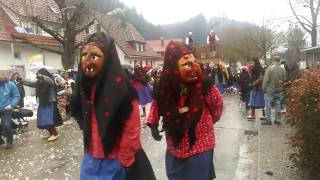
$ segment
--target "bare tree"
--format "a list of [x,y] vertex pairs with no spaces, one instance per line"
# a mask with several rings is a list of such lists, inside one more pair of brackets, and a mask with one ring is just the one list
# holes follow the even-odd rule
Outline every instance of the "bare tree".
[[297,61],[301,58],[301,54],[300,50],[304,48],[305,48],[306,44],[305,32],[300,28],[299,29],[298,25],[293,25],[291,24],[288,31],[286,35],[286,47],[288,48],[284,55],[285,55],[286,59],[290,60],[294,60]]
[[248,37],[248,32],[250,28],[254,25],[248,23],[236,22],[230,22],[232,23],[227,23],[222,25],[220,29],[216,31],[219,36],[221,40],[220,45],[221,46],[223,59],[228,62],[233,62],[241,60],[244,62],[248,61],[252,56],[258,56],[261,54],[260,51],[255,45]]
[[304,30],[309,33],[311,37],[312,47],[317,46],[317,35],[318,21],[318,17],[320,9],[320,0],[295,0],[295,5],[297,5],[301,7],[301,8],[310,12],[310,16],[309,17],[304,14],[306,13],[302,13],[305,15],[298,14],[297,7],[295,7],[291,0],[289,0],[290,7],[295,17]]
[[266,57],[267,52],[271,52],[271,53],[276,49],[282,45],[283,45],[285,38],[284,34],[282,32],[278,32],[273,29],[276,29],[272,27],[272,23],[271,22],[267,20],[267,21],[264,20],[262,24],[259,26],[253,26],[253,27],[250,31],[249,29],[248,37],[255,45],[260,51],[266,63],[268,63],[267,60],[267,55]]
[[[66,69],[74,68],[75,58],[75,54],[81,43],[77,40],[83,32],[93,25],[95,21],[92,13],[87,7],[84,3],[79,0],[51,0],[49,4],[45,7],[38,7],[33,4],[30,0],[16,0],[10,1],[4,0],[0,0],[0,4],[11,12],[22,22],[33,22],[44,31],[53,37],[57,41],[62,45],[62,51],[55,50],[51,48],[42,47],[35,44],[29,41],[30,44],[49,51],[56,53],[61,54],[63,67]],[[16,8],[21,7],[23,8]]]

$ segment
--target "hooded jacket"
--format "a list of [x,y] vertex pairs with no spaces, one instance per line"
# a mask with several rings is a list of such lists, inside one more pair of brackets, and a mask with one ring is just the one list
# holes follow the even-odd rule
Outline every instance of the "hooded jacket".
[[20,96],[19,91],[16,85],[11,81],[6,81],[8,82],[0,82],[0,112],[2,112],[5,110],[4,108],[9,105],[14,108],[18,103],[20,99]]

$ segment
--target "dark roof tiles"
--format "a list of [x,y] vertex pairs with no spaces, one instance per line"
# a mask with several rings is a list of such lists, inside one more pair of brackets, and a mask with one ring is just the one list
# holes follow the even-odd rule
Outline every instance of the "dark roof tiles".
[[[126,23],[122,22],[122,20],[116,17],[104,16],[102,15],[99,22],[105,30],[107,34],[114,38],[117,44],[127,56],[148,58],[159,59],[160,57],[145,40],[143,37],[136,29],[133,25],[127,22]],[[136,43],[144,44],[144,51],[138,51],[136,50],[136,46],[135,42]]]

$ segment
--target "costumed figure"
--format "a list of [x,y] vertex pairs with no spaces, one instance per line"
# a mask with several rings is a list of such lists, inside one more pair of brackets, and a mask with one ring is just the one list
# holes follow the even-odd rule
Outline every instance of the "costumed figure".
[[206,79],[195,59],[189,47],[179,42],[172,41],[167,45],[164,61],[164,66],[160,78],[159,86],[156,92],[155,99],[152,104],[150,113],[147,124],[151,128],[151,132],[154,139],[160,141],[161,137],[158,130],[160,116],[163,116],[163,128],[166,134],[167,150],[165,158],[166,169],[167,175],[169,180],[210,180],[216,177],[213,164],[213,158],[215,143],[214,125],[220,118],[223,106],[223,100],[217,88]]
[[192,32],[189,32],[187,37],[186,38],[185,44],[189,46],[190,47],[192,47],[194,42],[193,39],[193,37]]
[[59,111],[63,120],[66,120],[68,116],[67,113],[67,109],[66,111],[67,105],[68,95],[70,95],[72,94],[72,90],[71,85],[70,87],[64,78],[63,78],[58,74],[54,74],[54,80],[57,90],[57,103]]
[[262,88],[263,76],[264,72],[263,67],[262,67],[258,58],[252,58],[249,63],[250,75],[250,83],[249,85],[251,88],[252,89],[250,93],[249,106],[251,109],[251,114],[248,116],[247,117],[248,120],[253,120],[256,118],[255,113],[255,109],[262,109],[262,115],[261,119],[265,119],[265,112],[264,108],[265,106],[264,93]]
[[207,44],[211,45],[210,46],[211,52],[213,57],[215,57],[216,53],[216,46],[217,42],[216,42],[218,39],[215,34],[213,30],[212,29],[207,37]]
[[53,76],[47,69],[43,68],[38,70],[36,74],[38,80],[36,81],[23,80],[23,84],[30,87],[36,88],[36,96],[39,102],[37,113],[37,127],[40,129],[46,129],[49,133],[42,138],[50,142],[56,140],[59,136],[56,127],[62,125],[62,119],[57,106],[57,92]]
[[133,79],[133,83],[138,95],[138,98],[140,107],[141,117],[145,118],[148,115],[151,103],[153,98],[152,95],[152,89],[149,85],[148,83],[149,81],[149,77],[147,74],[147,73],[140,63],[136,63],[134,67],[134,72],[132,77]]
[[85,43],[80,55],[81,59],[77,81],[77,87],[73,99],[72,115],[76,118],[83,132],[84,146],[84,157],[81,165],[80,176],[80,180],[90,180],[94,179],[101,180],[153,180],[155,177],[150,163],[141,147],[140,136],[140,121],[137,97],[135,90],[129,81],[124,71],[121,66],[113,39],[107,36],[102,32],[91,34]]

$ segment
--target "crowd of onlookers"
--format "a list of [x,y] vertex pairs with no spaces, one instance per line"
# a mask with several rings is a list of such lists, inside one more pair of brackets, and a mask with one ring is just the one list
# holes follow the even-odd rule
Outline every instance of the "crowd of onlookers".
[[263,120],[261,124],[272,125],[271,110],[274,106],[275,110],[275,114],[274,124],[281,125],[281,115],[285,110],[284,106],[283,106],[285,98],[285,89],[290,83],[293,80],[298,76],[300,70],[297,62],[293,61],[281,60],[280,56],[274,56],[272,65],[266,66],[262,66],[258,58],[254,58],[250,59],[247,65],[241,67],[239,72],[228,67],[222,62],[201,64],[202,69],[211,81],[211,82],[217,86],[221,94],[228,92],[236,93],[239,94],[242,101],[245,105],[245,110],[249,112],[247,118],[248,120],[252,120],[256,119],[256,110],[261,108],[262,112],[260,119]]
[[281,115],[285,110],[284,106],[285,94],[285,90],[290,84],[299,74],[300,70],[297,62],[293,61],[281,60],[279,56],[274,56],[272,64],[268,66],[262,66],[258,58],[252,58],[247,66],[243,66],[240,71],[239,75],[236,82],[238,91],[239,91],[241,99],[245,105],[245,109],[250,112],[246,119],[251,120],[256,119],[256,109],[262,109],[262,115],[259,119],[263,120],[261,124],[268,125],[272,124],[271,110],[274,106],[275,110],[275,114],[274,123],[280,125],[282,121]]

